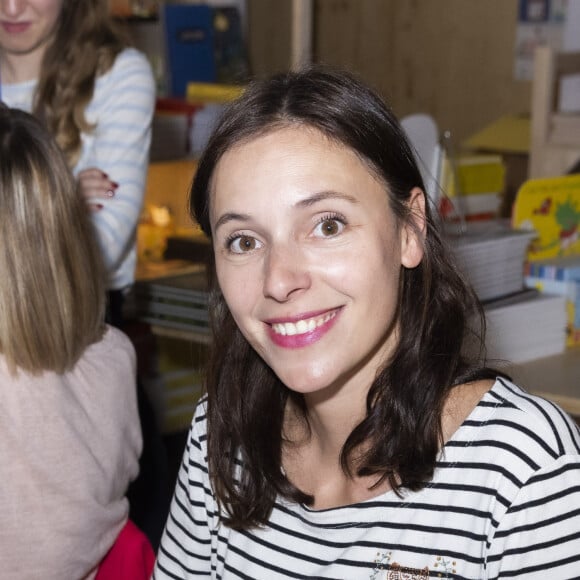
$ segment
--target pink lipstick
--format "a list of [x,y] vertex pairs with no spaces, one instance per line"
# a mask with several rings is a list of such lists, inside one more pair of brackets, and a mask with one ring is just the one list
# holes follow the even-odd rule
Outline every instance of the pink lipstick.
[[268,330],[271,340],[278,346],[285,348],[301,348],[310,345],[319,340],[330,330],[337,320],[341,309],[340,308],[313,315],[310,314],[290,319],[279,319],[272,321],[268,321]]
[[30,22],[12,22],[2,21],[0,24],[5,31],[10,34],[17,34],[25,32],[30,26]]

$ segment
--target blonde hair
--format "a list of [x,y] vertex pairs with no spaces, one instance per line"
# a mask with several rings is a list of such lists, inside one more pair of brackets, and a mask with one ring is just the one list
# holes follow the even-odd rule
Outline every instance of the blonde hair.
[[63,0],[61,11],[53,42],[48,47],[45,53],[35,94],[34,113],[45,122],[56,138],[57,142],[64,152],[69,166],[74,167],[80,155],[81,147],[81,132],[91,132],[93,127],[85,118],[85,110],[93,96],[96,78],[105,73],[112,67],[116,57],[129,43],[110,16],[108,0]]
[[0,105],[0,250],[0,349],[11,372],[16,373],[18,368],[37,375],[46,370],[61,373],[72,368],[88,346],[100,339],[104,331],[105,285],[104,268],[85,202],[77,192],[74,179],[61,151],[53,138],[36,118],[26,113]]

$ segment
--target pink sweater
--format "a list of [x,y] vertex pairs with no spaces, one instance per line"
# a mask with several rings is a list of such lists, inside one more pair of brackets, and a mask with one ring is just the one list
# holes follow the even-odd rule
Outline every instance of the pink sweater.
[[35,377],[20,372],[16,378],[9,375],[2,355],[0,360],[0,576],[7,580],[17,579],[74,580],[93,577],[99,564],[127,520],[128,504],[125,494],[129,483],[138,474],[138,461],[142,444],[136,396],[136,366],[134,350],[128,338],[118,330],[109,327],[103,339],[89,348],[72,371],[64,375],[48,373]]

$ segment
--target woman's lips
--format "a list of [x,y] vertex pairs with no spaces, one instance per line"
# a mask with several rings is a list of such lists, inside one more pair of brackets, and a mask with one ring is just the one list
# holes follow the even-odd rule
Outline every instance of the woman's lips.
[[300,348],[311,344],[317,341],[325,335],[335,323],[341,310],[340,308],[316,315],[308,316],[292,320],[280,320],[269,322],[268,327],[270,337],[275,344],[284,348]]
[[30,27],[30,22],[13,22],[1,21],[0,25],[7,33],[12,34],[16,34],[24,32]]

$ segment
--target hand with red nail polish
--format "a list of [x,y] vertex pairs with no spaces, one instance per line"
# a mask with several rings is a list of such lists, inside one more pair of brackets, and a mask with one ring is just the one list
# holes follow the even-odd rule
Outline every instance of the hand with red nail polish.
[[78,183],[79,191],[87,201],[91,211],[98,211],[103,209],[103,204],[95,203],[95,198],[113,198],[119,185],[117,182],[111,180],[107,174],[95,167],[86,169],[78,173]]

